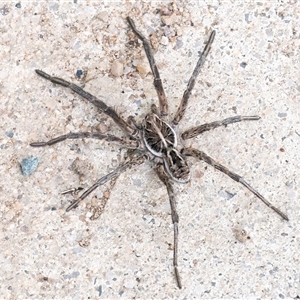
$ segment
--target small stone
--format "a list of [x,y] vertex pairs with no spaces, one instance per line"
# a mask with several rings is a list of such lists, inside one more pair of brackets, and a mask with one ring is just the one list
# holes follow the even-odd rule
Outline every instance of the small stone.
[[128,281],[124,283],[124,287],[128,289],[132,289],[135,285],[135,282],[131,280],[129,281]]
[[36,169],[39,163],[39,159],[37,157],[33,157],[31,156],[27,158],[25,158],[23,159],[20,164],[21,165],[21,169],[24,176],[27,176],[33,173]]
[[267,35],[267,36],[272,37],[273,35],[273,30],[269,28],[268,27],[265,31]]
[[160,43],[165,46],[167,46],[169,42],[168,38],[166,36],[162,36]]
[[176,43],[176,48],[179,49],[183,46],[183,42],[181,40],[177,40]]
[[232,228],[232,229],[234,236],[239,242],[244,243],[248,240],[250,239],[250,237],[245,229],[237,228]]
[[175,23],[177,19],[177,17],[175,13],[171,14],[173,15],[167,16],[161,16],[161,19],[164,24],[168,26],[169,26]]
[[83,71],[81,70],[77,70],[76,72],[76,76],[77,78],[81,78],[82,74],[83,76]]
[[5,134],[10,138],[12,138],[14,135],[13,131],[6,131]]
[[287,113],[278,113],[278,117],[283,118],[287,117]]
[[114,61],[111,66],[111,74],[116,77],[120,77],[122,74],[123,76],[124,68],[123,64],[118,61]]
[[100,12],[97,16],[98,19],[106,23],[107,21],[108,23],[108,19],[109,15],[108,17],[108,12],[104,11],[102,12]]
[[109,129],[107,125],[108,124],[103,123],[99,123],[99,126],[98,124],[97,129],[100,131],[98,132],[105,133],[109,130]]
[[243,69],[244,68],[248,65],[247,64],[246,62],[242,62],[241,64],[240,62],[240,65]]
[[140,61],[137,65],[137,67],[136,65],[137,70],[143,79],[151,70],[149,64],[142,61]]
[[102,294],[102,286],[101,284],[98,288],[98,292],[99,292],[98,296],[100,297]]

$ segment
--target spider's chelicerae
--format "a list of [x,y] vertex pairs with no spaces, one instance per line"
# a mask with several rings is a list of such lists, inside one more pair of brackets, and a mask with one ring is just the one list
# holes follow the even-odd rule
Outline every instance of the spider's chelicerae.
[[119,175],[134,165],[140,165],[148,159],[153,162],[155,172],[166,187],[170,201],[172,222],[174,227],[173,263],[175,276],[178,287],[182,287],[178,269],[177,255],[178,251],[178,225],[179,221],[174,194],[173,182],[186,183],[190,180],[190,169],[186,159],[190,156],[204,161],[243,185],[284,219],[288,220],[288,216],[274,206],[252,187],[239,175],[229,170],[202,151],[189,147],[183,147],[181,142],[197,136],[206,131],[222,126],[247,120],[259,120],[260,116],[236,116],[191,128],[177,135],[175,129],[183,117],[188,104],[188,100],[194,87],[198,75],[211,48],[216,32],[212,31],[204,49],[199,58],[175,115],[171,120],[169,117],[168,104],[158,69],[155,62],[150,44],[143,34],[137,30],[132,19],[127,17],[129,25],[137,37],[142,41],[154,78],[154,84],[159,100],[159,107],[152,105],[150,111],[139,126],[131,116],[126,121],[111,107],[107,106],[104,102],[87,92],[80,87],[63,79],[51,76],[40,70],[35,70],[38,75],[52,82],[69,88],[93,104],[112,119],[128,137],[120,138],[110,134],[104,134],[97,132],[84,132],[70,133],[57,137],[46,142],[36,142],[29,144],[34,147],[41,147],[61,142],[67,139],[92,138],[109,141],[130,149],[130,155],[113,171],[100,179],[95,183],[67,208],[67,212],[74,208],[93,191],[98,187],[109,181],[115,181]]

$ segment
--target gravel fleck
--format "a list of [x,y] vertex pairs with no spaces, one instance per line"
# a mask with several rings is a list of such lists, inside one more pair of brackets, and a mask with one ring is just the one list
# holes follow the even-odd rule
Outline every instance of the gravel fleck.
[[21,161],[20,166],[21,164],[21,169],[24,176],[27,176],[33,173],[36,169],[39,163],[39,159],[36,157],[31,156],[26,158],[25,158]]
[[114,61],[111,66],[111,74],[116,77],[121,77],[119,76],[123,75],[124,68],[123,64],[118,61]]

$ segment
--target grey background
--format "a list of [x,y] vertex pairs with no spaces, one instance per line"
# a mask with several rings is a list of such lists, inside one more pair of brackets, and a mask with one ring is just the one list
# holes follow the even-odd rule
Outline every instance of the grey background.
[[[193,2],[177,1],[172,5],[163,1],[115,2],[24,2],[0,2],[0,153],[0,211],[1,217],[0,294],[3,299],[95,299],[222,298],[300,298],[299,253],[300,236],[298,179],[300,130],[299,117],[299,46],[299,1]],[[65,209],[73,198],[59,194],[69,187],[87,187],[118,165],[126,151],[107,143],[95,140],[72,140],[50,147],[33,149],[29,142],[44,140],[72,131],[100,130],[121,136],[119,129],[105,116],[72,92],[40,78],[33,72],[37,68],[75,82],[97,96],[101,96],[123,116],[135,115],[139,122],[157,99],[141,43],[130,45],[134,38],[124,19],[128,14],[134,19],[138,28],[146,35],[153,34],[153,43],[157,46],[155,57],[162,76],[171,111],[175,112],[203,45],[213,28],[217,33],[212,50],[199,77],[180,130],[235,115],[260,115],[262,120],[231,125],[206,133],[187,144],[202,150],[232,170],[240,174],[269,200],[289,215],[290,222],[283,221],[242,186],[204,163],[191,160],[192,182],[176,186],[177,204],[180,217],[179,266],[183,284],[183,290],[177,290],[173,274],[172,257],[173,232],[166,189],[155,175],[149,163],[133,168],[120,177],[111,193],[104,213],[95,221],[90,220],[90,210],[107,191],[105,187],[97,190],[73,211],[66,213]],[[22,159],[32,155],[41,160],[36,171],[31,176],[23,176],[19,165]],[[125,67],[120,76],[111,76],[111,66],[115,60]],[[239,242],[237,233],[245,229],[250,238]],[[76,77],[76,70],[84,70],[87,75],[82,81]],[[81,174],[75,173],[72,164],[77,158]],[[170,25],[162,26],[162,14],[175,12],[163,20]]]

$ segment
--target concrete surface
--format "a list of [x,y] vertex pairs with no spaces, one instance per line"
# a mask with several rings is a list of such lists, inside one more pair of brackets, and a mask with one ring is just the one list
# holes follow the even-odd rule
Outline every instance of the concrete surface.
[[[0,210],[1,216],[0,297],[4,299],[144,299],[248,298],[296,299],[300,297],[299,252],[300,239],[299,202],[300,83],[299,58],[300,42],[299,1],[192,2],[176,1],[173,5],[164,1],[77,2],[70,3],[46,2],[0,2],[0,113],[1,117]],[[180,217],[179,266],[183,284],[183,290],[176,288],[172,265],[172,251],[173,236],[169,205],[166,191],[148,163],[127,172],[118,179],[111,193],[108,186],[98,189],[73,211],[64,212],[74,196],[61,194],[65,189],[81,186],[86,188],[119,164],[126,151],[107,143],[94,140],[70,140],[51,147],[31,148],[29,142],[45,140],[72,131],[100,130],[122,136],[121,132],[108,118],[71,91],[48,82],[34,74],[36,68],[75,82],[116,108],[124,118],[133,113],[139,122],[157,99],[141,43],[137,43],[125,20],[127,14],[132,17],[141,31],[151,38],[156,51],[155,57],[162,76],[170,106],[170,112],[174,113],[205,41],[213,28],[217,33],[212,50],[199,77],[185,117],[179,130],[236,115],[260,115],[262,120],[231,125],[208,132],[188,143],[208,153],[221,163],[242,176],[275,205],[288,214],[290,221],[285,222],[242,186],[204,163],[190,160],[193,180],[187,185],[176,185],[177,206]],[[35,172],[28,176],[21,175],[20,162],[29,156],[38,157],[39,164]],[[103,196],[111,196],[103,214],[96,220],[90,221],[91,210]]]

